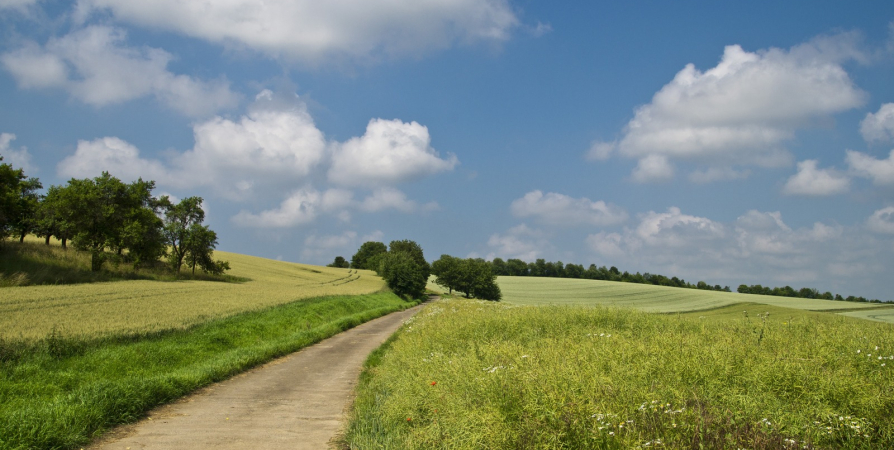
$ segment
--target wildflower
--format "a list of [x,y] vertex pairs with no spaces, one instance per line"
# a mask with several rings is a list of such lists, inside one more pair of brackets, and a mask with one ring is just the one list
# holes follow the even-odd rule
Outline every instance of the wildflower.
[[411,422],[413,420],[409,417],[406,418],[407,422]]
[[432,387],[433,386],[434,386],[438,383],[435,381],[433,381],[430,383]]

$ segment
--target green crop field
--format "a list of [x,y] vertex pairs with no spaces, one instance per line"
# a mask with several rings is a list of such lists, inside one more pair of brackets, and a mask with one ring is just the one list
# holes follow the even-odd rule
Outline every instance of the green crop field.
[[650,314],[630,308],[561,305],[529,306],[452,298],[429,305],[370,357],[361,381],[344,444],[348,448],[455,449],[502,448],[589,449],[705,448],[716,449],[894,449],[894,326],[832,314],[754,303],[733,305],[705,311],[674,314]]
[[65,285],[22,286],[0,288],[0,338],[17,340],[42,338],[50,333],[65,337],[84,338],[182,328],[209,320],[308,298],[332,295],[351,295],[377,292],[384,288],[384,282],[371,271],[331,268],[298,264],[218,251],[214,258],[228,260],[232,268],[230,275],[250,279],[242,283],[203,281],[161,281],[141,280]]
[[524,305],[542,305],[546,304],[567,305],[598,305],[630,307],[649,312],[682,312],[714,309],[739,303],[753,303],[804,310],[819,311],[847,310],[844,315],[894,323],[894,305],[888,305],[781,297],[678,288],[661,286],[593,280],[529,277],[498,277],[498,283],[503,294],[503,302]]

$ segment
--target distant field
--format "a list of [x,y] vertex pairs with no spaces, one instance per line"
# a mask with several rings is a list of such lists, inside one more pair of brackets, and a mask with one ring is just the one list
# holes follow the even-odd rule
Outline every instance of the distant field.
[[72,285],[10,287],[0,289],[0,339],[31,339],[44,337],[53,332],[64,337],[94,337],[111,334],[134,333],[184,327],[214,318],[226,317],[242,312],[256,310],[301,299],[330,295],[350,295],[377,292],[385,286],[382,280],[370,271],[312,266],[217,251],[214,258],[229,260],[232,270],[228,274],[251,279],[243,283],[200,281],[184,281],[168,282],[139,280]]
[[573,305],[594,304],[631,307],[650,312],[679,312],[708,310],[741,303],[755,303],[780,307],[816,311],[850,310],[844,315],[894,323],[894,306],[882,306],[875,304],[792,298],[688,289],[649,285],[592,280],[528,277],[498,277],[498,283],[503,294],[503,302],[526,305],[559,304]]

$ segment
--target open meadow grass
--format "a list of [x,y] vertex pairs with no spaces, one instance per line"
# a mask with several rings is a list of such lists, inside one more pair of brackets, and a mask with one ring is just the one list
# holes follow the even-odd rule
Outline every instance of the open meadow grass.
[[771,306],[816,311],[847,310],[846,315],[894,323],[894,305],[794,298],[690,289],[651,285],[594,280],[530,277],[498,277],[498,283],[503,294],[503,302],[522,305],[598,305],[636,308],[643,311],[667,313],[715,309],[739,303],[758,303]]
[[287,354],[366,321],[414,305],[385,292],[367,295],[328,297],[302,300],[206,322],[195,326],[140,335],[129,335],[90,340],[52,336],[38,342],[14,344],[0,342],[0,449],[61,449],[78,448],[114,425],[136,420],[153,407],[176,399],[202,386],[218,381],[279,356]]
[[564,306],[524,306],[451,298],[429,305],[371,357],[363,375],[345,441],[353,449],[584,449],[675,448],[737,449],[894,448],[894,326],[830,314],[756,304],[731,306],[686,314],[648,314],[631,308]]
[[114,335],[141,333],[186,327],[209,320],[286,303],[301,299],[333,295],[352,295],[372,293],[384,289],[384,282],[371,271],[322,267],[285,262],[220,251],[215,251],[215,258],[229,261],[232,268],[229,275],[247,282],[229,282],[190,280],[157,281],[146,279],[59,285],[15,286],[0,288],[0,339],[21,341],[39,339],[51,334],[64,337],[93,338]]

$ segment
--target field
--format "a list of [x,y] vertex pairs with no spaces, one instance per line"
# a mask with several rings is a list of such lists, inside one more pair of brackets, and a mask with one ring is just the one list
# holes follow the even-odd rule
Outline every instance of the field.
[[249,279],[241,283],[205,281],[162,281],[140,280],[67,285],[24,286],[0,288],[0,339],[27,340],[43,338],[49,334],[65,337],[85,338],[183,328],[209,320],[286,303],[301,299],[332,295],[352,295],[376,292],[384,289],[384,282],[372,272],[304,265],[218,251],[215,258],[229,261],[232,268],[230,275]]
[[888,305],[781,297],[678,288],[630,283],[623,283],[595,280],[525,277],[498,277],[498,283],[503,294],[503,302],[522,305],[595,305],[631,307],[644,311],[665,313],[707,310],[743,303],[753,303],[812,311],[830,311],[841,310],[844,315],[894,323],[894,305]]
[[634,309],[597,306],[533,306],[452,299],[429,305],[368,360],[345,441],[350,448],[462,449],[695,448],[803,449],[826,448],[869,449],[894,447],[894,326],[839,315],[750,303],[685,314],[649,314]]

